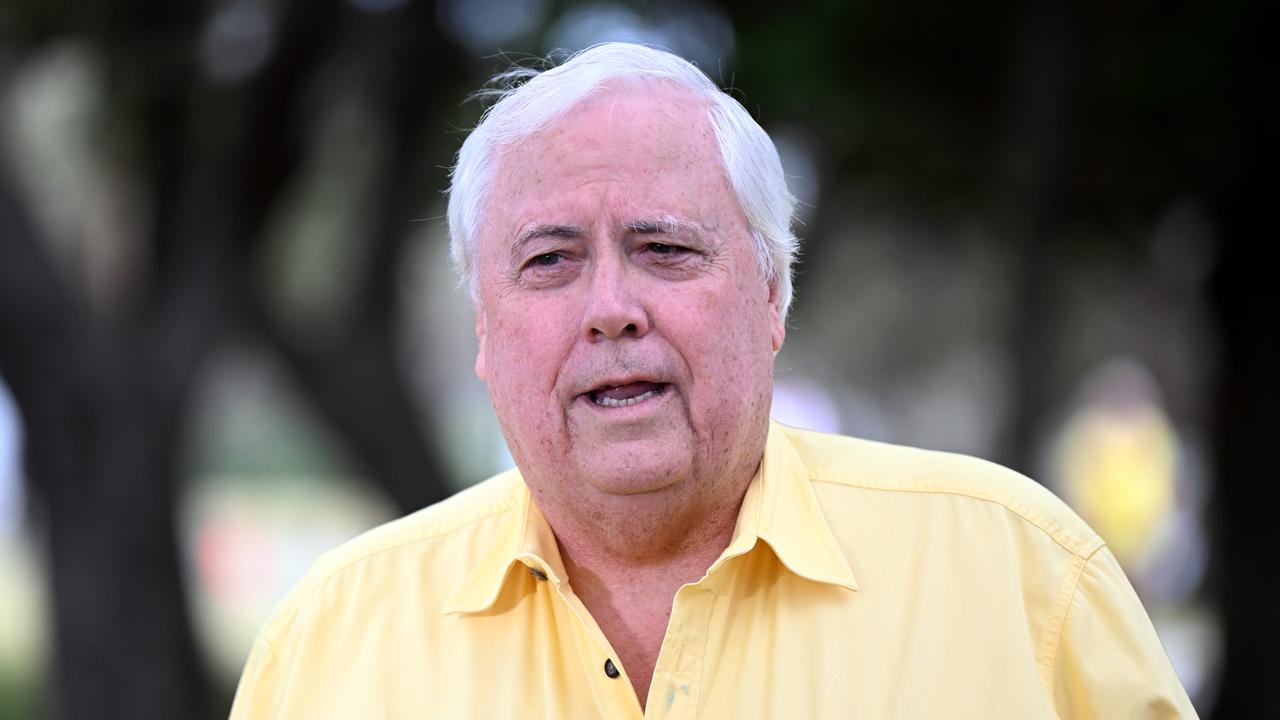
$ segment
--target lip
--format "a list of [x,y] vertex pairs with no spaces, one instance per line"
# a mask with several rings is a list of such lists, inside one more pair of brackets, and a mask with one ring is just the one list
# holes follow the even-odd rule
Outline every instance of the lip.
[[674,386],[668,383],[662,385],[662,391],[638,403],[621,406],[607,406],[598,404],[591,396],[589,392],[578,395],[573,404],[588,412],[595,414],[602,420],[610,419],[619,420],[636,419],[659,412],[666,404],[674,393]]
[[590,385],[582,384],[574,395],[574,400],[584,397],[588,397],[590,393],[608,387],[615,387],[642,382],[663,385],[673,385],[672,381],[657,375],[635,374],[608,376],[601,378],[593,378]]
[[[674,383],[655,375],[637,374],[606,376],[601,379],[593,379],[592,384],[574,396],[573,404],[582,403],[589,408],[614,415],[625,413],[643,412],[646,407],[656,407],[673,391]],[[592,396],[595,392],[606,388],[624,386],[636,383],[646,383],[661,386],[660,392],[638,403],[625,406],[607,406],[598,404]]]

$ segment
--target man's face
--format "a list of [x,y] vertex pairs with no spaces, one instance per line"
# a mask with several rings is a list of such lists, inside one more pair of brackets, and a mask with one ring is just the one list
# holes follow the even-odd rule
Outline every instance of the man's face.
[[772,386],[772,358],[784,339],[777,290],[764,280],[746,219],[724,171],[704,104],[687,92],[662,83],[601,90],[543,131],[499,154],[478,242],[477,374],[485,380],[510,449],[544,513],[570,513],[604,528],[619,520],[670,523],[672,510],[695,512],[719,502],[754,471],[763,451]]

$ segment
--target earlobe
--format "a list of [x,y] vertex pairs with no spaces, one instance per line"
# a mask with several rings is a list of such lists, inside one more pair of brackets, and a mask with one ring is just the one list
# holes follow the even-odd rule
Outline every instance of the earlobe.
[[785,322],[782,317],[781,302],[781,294],[776,282],[770,282],[768,302],[770,314],[772,349],[775,354],[780,351],[784,343],[786,331]]
[[477,308],[476,313],[476,334],[478,346],[475,364],[475,372],[478,378],[483,381],[487,381],[485,363],[486,325],[483,311]]

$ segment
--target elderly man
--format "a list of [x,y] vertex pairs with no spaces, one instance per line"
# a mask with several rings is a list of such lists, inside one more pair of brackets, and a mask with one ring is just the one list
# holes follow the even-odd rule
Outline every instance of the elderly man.
[[255,644],[231,714],[245,718],[466,717],[892,717],[915,718],[1189,717],[1195,715],[1136,597],[1103,541],[1050,494],[1024,477],[978,460],[790,429],[769,422],[773,357],[783,344],[795,241],[789,230],[792,206],[776,150],[747,112],[692,65],[667,53],[630,44],[599,45],[507,92],[464,143],[453,178],[449,214],[454,256],[476,305],[477,373],[485,382],[517,467],[437,505],[375,530],[326,555],[279,607]]

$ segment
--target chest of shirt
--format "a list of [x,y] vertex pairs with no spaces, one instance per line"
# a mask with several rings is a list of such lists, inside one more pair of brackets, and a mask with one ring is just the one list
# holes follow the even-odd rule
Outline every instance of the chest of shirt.
[[[717,575],[678,593],[643,716],[656,718],[847,717],[1053,717],[1049,701],[1035,668],[1036,629],[1019,598],[992,588],[965,588],[961,580],[926,570],[913,594],[867,587],[857,591],[792,575],[765,546],[725,565]],[[293,674],[312,688],[292,688],[280,717],[582,717],[641,718],[640,705],[608,641],[569,588],[528,576],[506,584],[498,600],[484,612],[446,615],[428,611],[401,592],[367,608],[366,617],[349,617],[305,638],[308,647],[295,648]]]

